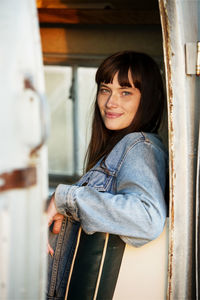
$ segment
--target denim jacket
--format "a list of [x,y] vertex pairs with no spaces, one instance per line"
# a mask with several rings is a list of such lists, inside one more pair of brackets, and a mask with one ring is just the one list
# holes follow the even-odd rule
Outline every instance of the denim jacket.
[[159,236],[163,229],[167,212],[165,198],[166,173],[168,166],[168,158],[167,153],[158,135],[147,133],[138,132],[128,134],[116,145],[108,156],[105,161],[100,161],[89,171],[83,176],[77,184],[73,185],[66,185],[60,184],[57,188],[55,194],[55,201],[58,212],[80,223],[83,229],[87,234],[91,234],[95,232],[110,232],[108,233],[119,235],[124,242],[138,247],[154,239]]
[[[55,201],[58,212],[66,216],[63,221],[60,233],[56,235],[49,231],[49,241],[55,253],[52,258],[49,254],[47,297],[48,300],[63,300],[65,297],[66,289],[74,254],[80,224],[85,232],[89,234],[96,232],[106,232],[119,235],[124,242],[136,246],[140,246],[155,238],[162,232],[164,225],[167,211],[164,196],[166,177],[166,171],[168,167],[168,163],[167,154],[161,141],[157,135],[142,133],[132,133],[125,136],[113,149],[105,161],[100,161],[88,172],[84,175],[76,185],[59,185],[56,190],[55,195]],[[79,284],[75,289],[79,288]]]

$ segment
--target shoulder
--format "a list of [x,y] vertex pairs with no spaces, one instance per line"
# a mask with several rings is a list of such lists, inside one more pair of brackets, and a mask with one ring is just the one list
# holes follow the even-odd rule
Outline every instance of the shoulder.
[[138,159],[148,155],[151,156],[151,154],[162,157],[167,161],[167,152],[160,138],[157,134],[139,132],[135,132],[126,135],[119,141],[108,156],[105,162],[107,169],[114,169],[119,171],[121,167],[125,160],[131,163],[133,159],[136,163],[136,158]]
[[166,149],[160,137],[156,134],[140,132],[135,132],[137,133],[132,133],[124,137],[124,141],[121,142],[123,142],[125,146],[124,148],[123,161],[128,161],[128,163],[132,161],[136,164],[138,163],[138,165],[142,161],[146,162],[150,160],[159,161],[161,160],[166,161],[168,160],[168,154]]
[[149,146],[158,150],[166,154],[167,154],[167,151],[162,141],[162,140],[158,134],[149,133],[139,132],[135,132],[128,134],[122,138],[118,144],[114,147],[113,151],[120,149],[126,152],[133,148],[141,148],[145,147],[145,148]]

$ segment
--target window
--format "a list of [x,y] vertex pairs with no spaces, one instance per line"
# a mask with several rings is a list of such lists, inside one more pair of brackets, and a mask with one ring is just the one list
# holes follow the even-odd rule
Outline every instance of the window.
[[96,68],[92,67],[80,67],[75,65],[73,66],[45,66],[45,81],[47,98],[49,103],[51,124],[50,135],[48,142],[48,154],[50,181],[50,186],[54,186],[57,182],[74,182],[83,172],[83,167],[84,159],[90,136],[91,128],[91,119],[96,91],[95,78]]

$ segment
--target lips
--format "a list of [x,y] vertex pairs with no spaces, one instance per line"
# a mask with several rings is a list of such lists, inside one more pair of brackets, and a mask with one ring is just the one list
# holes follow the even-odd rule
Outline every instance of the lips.
[[119,113],[109,112],[105,112],[105,114],[106,118],[113,119],[120,117],[124,114],[123,113]]

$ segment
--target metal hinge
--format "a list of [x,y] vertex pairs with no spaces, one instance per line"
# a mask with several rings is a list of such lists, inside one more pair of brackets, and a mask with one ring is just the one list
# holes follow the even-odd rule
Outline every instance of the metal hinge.
[[186,74],[189,75],[195,75],[200,76],[200,41],[196,42],[198,43],[186,43],[185,47],[186,53]]
[[11,172],[7,172],[0,174],[0,192],[1,192],[12,189],[21,188],[27,188],[36,184],[36,168],[34,167],[28,167],[26,168],[14,170]]

